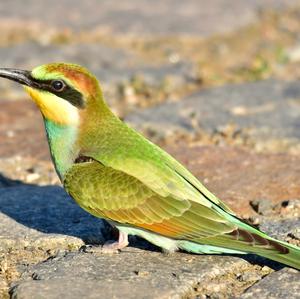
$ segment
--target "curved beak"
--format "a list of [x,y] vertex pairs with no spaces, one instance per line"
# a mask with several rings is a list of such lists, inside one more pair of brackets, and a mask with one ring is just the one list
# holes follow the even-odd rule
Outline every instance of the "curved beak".
[[37,84],[36,83],[32,77],[31,74],[31,72],[26,70],[21,70],[9,68],[0,68],[0,77],[6,78],[13,81],[20,83],[20,84],[32,87],[36,87]]

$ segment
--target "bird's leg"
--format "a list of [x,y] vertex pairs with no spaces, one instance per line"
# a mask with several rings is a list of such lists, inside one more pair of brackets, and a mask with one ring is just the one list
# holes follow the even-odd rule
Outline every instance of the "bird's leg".
[[124,232],[119,231],[118,241],[113,242],[113,243],[110,241],[106,242],[102,247],[102,251],[106,253],[108,253],[123,249],[124,248],[129,244],[128,241],[128,234]]
[[106,242],[103,246],[99,246],[87,245],[83,246],[81,250],[84,252],[89,253],[93,253],[95,254],[100,253],[98,254],[105,253],[115,253],[124,248],[128,245],[128,234],[123,232],[121,232],[119,231],[118,241],[114,241],[110,240]]

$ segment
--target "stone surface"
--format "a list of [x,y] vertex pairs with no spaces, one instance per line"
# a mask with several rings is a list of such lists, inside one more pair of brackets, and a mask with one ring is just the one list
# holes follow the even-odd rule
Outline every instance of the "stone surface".
[[288,240],[295,239],[294,243],[299,246],[300,244],[298,236],[296,232],[300,227],[300,218],[298,217],[299,218],[287,219],[273,219],[275,218],[267,219],[263,219],[261,224],[260,225],[260,229],[263,231],[267,231],[270,236],[283,240]]
[[267,199],[257,199],[249,202],[251,206],[255,211],[256,212],[261,215],[268,215],[272,213],[272,210],[273,206],[271,201]]
[[233,0],[229,3],[225,0],[204,1],[192,0],[185,1],[184,4],[178,0],[157,1],[139,0],[121,1],[123,2],[109,0],[101,1],[91,0],[87,2],[66,0],[60,1],[52,1],[51,5],[47,5],[47,14],[43,14],[45,7],[44,2],[37,2],[33,0],[25,2],[20,0],[16,1],[4,0],[0,9],[0,15],[8,19],[18,18],[18,19],[39,21],[41,27],[70,27],[75,30],[88,30],[97,27],[112,33],[149,34],[163,35],[164,34],[186,34],[202,36],[231,31],[247,24],[255,20],[259,9],[266,9],[279,8],[283,6],[297,4],[298,0],[291,0],[243,1]]
[[243,299],[257,298],[264,299],[280,299],[291,298],[295,299],[300,298],[300,272],[293,269],[289,269],[285,268],[285,269],[273,273],[269,275],[250,288],[241,296],[238,298]]
[[21,281],[17,282],[12,292],[12,298],[70,298],[176,298],[180,298],[190,291],[198,281],[210,281],[219,276],[231,273],[238,269],[251,267],[248,263],[238,258],[214,256],[196,256],[180,253],[169,256],[156,252],[147,252],[139,249],[127,248],[119,254],[109,255],[94,255],[83,253],[71,253],[64,256],[51,259],[45,262],[29,268],[22,276]]
[[300,87],[298,82],[287,82],[269,80],[264,81],[234,85],[229,85],[222,87],[210,89],[196,93],[179,102],[172,102],[144,110],[128,116],[127,120],[140,128],[144,128],[151,127],[151,130],[159,133],[156,134],[167,135],[176,134],[177,131],[194,132],[201,129],[211,134],[217,131],[221,131],[230,124],[234,125],[237,133],[242,130],[247,130],[245,134],[250,137],[262,140],[266,143],[272,139],[282,139],[286,138],[298,143],[300,139],[299,127],[300,121]]

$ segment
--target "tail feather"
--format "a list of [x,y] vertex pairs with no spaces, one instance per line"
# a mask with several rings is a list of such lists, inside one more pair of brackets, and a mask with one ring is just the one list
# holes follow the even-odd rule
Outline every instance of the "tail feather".
[[178,246],[185,250],[196,253],[200,253],[204,245],[209,246],[213,249],[210,253],[222,253],[239,252],[256,254],[281,263],[300,270],[300,247],[290,244],[286,242],[277,240],[269,236],[253,227],[243,223],[242,228],[239,228],[227,234],[193,240],[194,244],[197,243],[200,247],[188,245],[190,246]]
[[271,251],[267,249],[260,249],[253,253],[256,253],[260,255],[273,260],[289,266],[297,269],[300,270],[300,248],[292,245],[285,242],[279,241],[273,239],[274,244],[276,243],[285,248],[286,252],[275,251]]
[[[248,253],[253,253],[270,259],[300,270],[300,247],[290,244],[286,242],[277,240],[269,236],[263,232],[241,221],[237,222],[239,228],[232,232],[227,235],[223,235],[227,240],[228,245],[232,248],[241,250]],[[228,236],[229,234],[234,238],[229,243]]]

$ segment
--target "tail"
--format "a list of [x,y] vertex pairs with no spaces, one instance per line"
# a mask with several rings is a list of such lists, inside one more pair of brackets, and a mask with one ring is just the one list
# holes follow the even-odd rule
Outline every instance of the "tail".
[[239,228],[227,234],[190,241],[179,241],[178,247],[184,250],[195,253],[249,253],[256,254],[289,266],[296,269],[300,270],[300,247],[295,246],[286,242],[277,240],[249,225],[239,221]]
[[253,246],[256,247],[253,251],[249,251],[249,252],[254,253],[267,258],[281,263],[289,266],[296,269],[300,270],[300,248],[285,242],[276,240],[272,238],[269,237],[265,239],[270,243],[268,244],[270,244],[267,249],[261,248],[257,246]]

